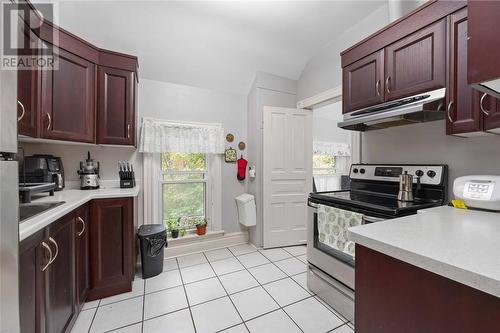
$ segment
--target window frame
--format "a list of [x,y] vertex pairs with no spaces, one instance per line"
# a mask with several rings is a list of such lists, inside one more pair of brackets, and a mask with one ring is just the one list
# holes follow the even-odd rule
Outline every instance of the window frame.
[[[166,223],[163,215],[164,213],[165,204],[163,198],[163,188],[164,184],[185,184],[204,183],[204,192],[203,196],[204,200],[204,217],[210,222],[211,211],[210,213],[211,206],[211,191],[209,190],[211,186],[209,174],[210,170],[208,154],[204,154],[205,168],[203,171],[190,171],[166,171],[162,170],[161,165],[161,153],[160,156],[159,166],[160,170],[160,179],[159,183],[160,191],[160,211],[161,219],[162,223]],[[184,174],[202,174],[204,179],[173,180],[165,180],[164,177],[166,175],[181,175]],[[193,226],[192,228],[186,229],[187,232],[197,229]]]
[[[207,232],[216,232],[223,231],[222,226],[222,159],[223,155],[217,154],[205,154],[206,171],[205,177],[207,182],[205,188],[205,212],[208,223],[207,228]],[[154,173],[154,181],[151,188],[153,197],[151,199],[151,206],[153,210],[153,215],[158,222],[151,223],[165,223],[163,219],[163,182],[163,171],[161,167],[161,153],[155,153],[148,169]],[[188,234],[195,233],[195,229],[187,229]],[[198,179],[194,182],[200,182]]]

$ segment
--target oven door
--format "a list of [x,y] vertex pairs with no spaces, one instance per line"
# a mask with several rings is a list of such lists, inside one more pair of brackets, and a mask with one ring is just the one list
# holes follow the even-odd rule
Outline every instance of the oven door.
[[[309,209],[309,213],[307,233],[307,256],[308,262],[348,287],[354,290],[355,262],[354,258],[346,253],[333,248],[319,241],[317,205],[309,201],[308,203]],[[363,217],[364,221],[370,223],[384,220],[382,218],[365,215]],[[338,207],[344,209],[346,207]]]

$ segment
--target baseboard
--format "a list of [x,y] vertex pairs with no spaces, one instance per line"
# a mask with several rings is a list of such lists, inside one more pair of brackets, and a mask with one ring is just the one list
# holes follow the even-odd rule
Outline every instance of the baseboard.
[[242,232],[224,233],[217,235],[210,235],[210,237],[195,237],[185,241],[179,242],[169,242],[168,246],[165,250],[165,258],[175,257],[193,253],[201,252],[241,244],[248,243],[249,238],[247,230]]

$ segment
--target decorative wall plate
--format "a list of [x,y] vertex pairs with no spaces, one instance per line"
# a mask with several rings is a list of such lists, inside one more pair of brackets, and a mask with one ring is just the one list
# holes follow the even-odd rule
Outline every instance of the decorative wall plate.
[[245,150],[246,146],[246,145],[245,143],[241,141],[241,142],[238,143],[238,148],[241,150]]
[[234,135],[230,133],[229,132],[226,136],[226,141],[230,143],[234,141]]
[[235,163],[237,160],[237,154],[236,150],[230,147],[231,148],[226,149],[225,152],[225,162],[228,163]]

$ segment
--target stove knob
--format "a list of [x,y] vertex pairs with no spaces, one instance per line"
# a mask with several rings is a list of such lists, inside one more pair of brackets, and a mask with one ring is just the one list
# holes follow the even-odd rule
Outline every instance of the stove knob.
[[353,171],[353,173],[357,174],[358,173],[358,169],[356,168],[354,168]]
[[427,173],[427,177],[428,175],[431,179],[432,178],[436,176],[436,172],[432,170],[429,170]]
[[361,174],[364,174],[365,173],[365,169],[363,168],[361,168],[360,171]]
[[415,173],[416,176],[421,177],[425,174],[424,173],[422,170],[417,170]]

